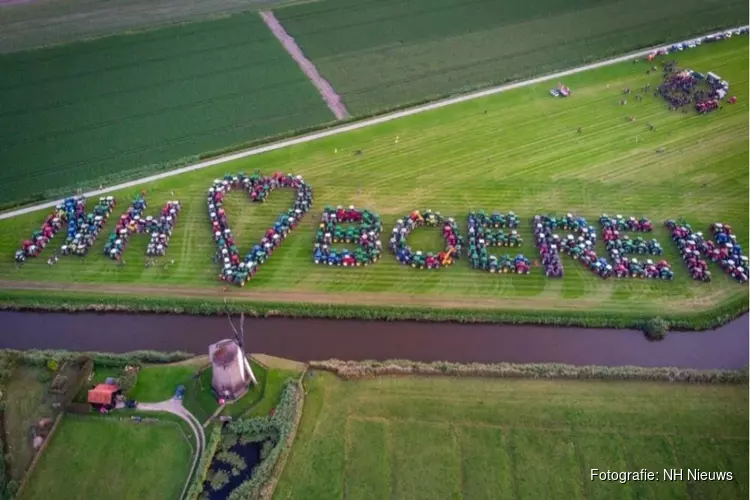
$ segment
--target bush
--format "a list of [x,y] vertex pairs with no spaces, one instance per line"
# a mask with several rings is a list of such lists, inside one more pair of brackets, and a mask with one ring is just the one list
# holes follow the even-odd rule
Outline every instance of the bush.
[[665,337],[667,332],[669,328],[669,323],[660,317],[656,317],[648,320],[644,323],[643,330],[647,336],[651,340],[661,340]]
[[302,404],[302,389],[297,381],[289,379],[286,383],[281,395],[275,414],[271,417],[258,417],[247,419],[240,419],[229,424],[230,431],[251,433],[259,441],[269,438],[278,437],[277,445],[265,450],[266,457],[254,469],[252,477],[233,490],[229,496],[229,500],[243,500],[256,498],[262,496],[262,492],[274,479],[274,475],[280,456],[291,447],[292,442]]
[[12,480],[8,481],[6,489],[10,497],[14,496],[18,491],[20,484],[15,480]]
[[53,359],[50,359],[47,363],[47,367],[49,371],[53,372],[57,371],[59,366],[57,361]]
[[135,385],[137,381],[137,372],[130,370],[122,373],[118,378],[118,382],[123,393],[123,394],[127,394]]
[[240,475],[243,471],[247,469],[247,464],[245,461],[238,453],[230,451],[222,451],[215,455],[215,460],[225,463],[231,467],[232,475],[236,476]]
[[228,473],[222,469],[217,470],[213,471],[209,474],[209,483],[211,488],[215,491],[221,490],[225,486],[230,482],[230,478]]
[[[4,350],[0,352],[10,359],[16,359],[24,364],[41,367],[48,367],[51,360],[59,363],[66,361],[71,361],[77,363],[81,363],[89,359],[93,360],[99,367],[124,367],[128,365],[140,366],[144,363],[170,363],[190,359],[196,355],[185,352],[163,352],[143,350],[119,354],[94,352],[81,353],[62,350],[39,350],[34,349],[25,351],[13,350]],[[3,366],[0,362],[0,374]]]
[[39,382],[45,384],[51,381],[53,376],[53,374],[48,371],[43,371],[38,374],[37,378]]
[[486,364],[479,363],[465,364],[446,362],[422,363],[403,360],[349,362],[337,360],[309,362],[309,368],[330,371],[345,379],[369,378],[386,375],[434,375],[512,378],[585,379],[620,380],[642,380],[695,383],[734,384],[748,384],[748,370],[701,370],[670,368],[649,368],[630,366],[615,367],[599,366],[577,366],[561,364],[518,364],[508,363]]

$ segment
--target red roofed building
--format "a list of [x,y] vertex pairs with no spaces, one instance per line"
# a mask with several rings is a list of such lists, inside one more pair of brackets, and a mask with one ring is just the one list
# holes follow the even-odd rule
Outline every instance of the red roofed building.
[[118,385],[108,384],[100,384],[88,391],[88,395],[87,402],[97,409],[102,408],[111,409],[115,407],[116,403],[116,396],[122,393]]

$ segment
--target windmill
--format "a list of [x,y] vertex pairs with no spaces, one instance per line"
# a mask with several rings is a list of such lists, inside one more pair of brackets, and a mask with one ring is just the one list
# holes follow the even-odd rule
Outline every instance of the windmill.
[[257,381],[254,375],[250,364],[245,354],[244,339],[244,311],[240,317],[240,331],[238,332],[233,323],[231,317],[227,311],[228,319],[234,333],[234,340],[239,347],[239,355],[241,363],[244,368],[244,376],[246,380],[251,380],[253,384],[257,384]]
[[244,394],[251,383],[257,384],[257,380],[254,375],[244,350],[244,313],[240,319],[240,332],[235,327],[230,316],[227,311],[228,320],[234,333],[234,338],[221,340],[209,347],[209,355],[212,365],[212,386],[218,395],[224,399],[236,399]]

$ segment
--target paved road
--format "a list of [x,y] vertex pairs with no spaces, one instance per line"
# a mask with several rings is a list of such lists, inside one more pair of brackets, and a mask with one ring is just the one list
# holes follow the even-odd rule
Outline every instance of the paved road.
[[[117,190],[124,189],[221,164],[235,160],[321,139],[410,116],[444,107],[551,80],[558,80],[574,74],[631,60],[638,57],[642,57],[653,51],[673,45],[668,45],[653,47],[613,58],[567,70],[505,85],[494,87],[480,91],[423,105],[338,127],[333,128],[256,148],[239,152],[159,174],[84,193],[84,197],[94,197]],[[23,208],[0,213],[0,220],[7,219],[39,210],[54,207],[63,200],[61,199]],[[732,29],[740,29],[748,26],[744,26]]]
[[199,462],[205,450],[206,443],[204,429],[198,420],[183,406],[182,401],[174,399],[170,399],[156,403],[138,403],[137,410],[142,411],[167,412],[176,415],[188,423],[196,438],[196,450],[190,472],[185,482],[180,498],[184,498],[191,479],[195,473]]

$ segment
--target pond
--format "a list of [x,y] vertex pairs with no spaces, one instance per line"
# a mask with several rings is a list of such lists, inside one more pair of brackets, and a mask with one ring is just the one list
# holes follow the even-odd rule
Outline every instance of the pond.
[[225,446],[226,442],[222,443],[215,456],[204,484],[203,499],[208,500],[226,500],[233,490],[252,477],[253,472],[261,462],[264,455],[264,447],[271,447],[275,444],[271,440],[243,442],[241,437],[236,443],[228,447]]

